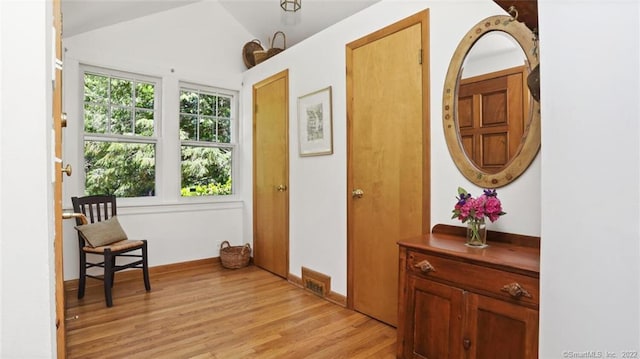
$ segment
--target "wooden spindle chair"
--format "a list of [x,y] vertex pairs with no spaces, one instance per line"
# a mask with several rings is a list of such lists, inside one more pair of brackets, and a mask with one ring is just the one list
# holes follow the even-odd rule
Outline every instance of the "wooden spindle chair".
[[[105,298],[107,307],[111,307],[113,303],[112,298],[112,289],[116,272],[131,268],[142,269],[144,284],[147,291],[151,290],[148,271],[147,240],[129,240],[117,221],[116,197],[112,195],[93,195],[81,197],[72,197],[72,202],[75,213],[82,213],[87,218],[76,217],[79,249],[79,269],[78,298],[84,298],[86,277],[103,280]],[[87,268],[100,267],[104,269],[104,276],[100,276],[87,274]],[[99,255],[101,261],[89,261],[87,254]],[[118,263],[117,258],[127,257],[126,263]],[[131,257],[136,259],[131,261]]]

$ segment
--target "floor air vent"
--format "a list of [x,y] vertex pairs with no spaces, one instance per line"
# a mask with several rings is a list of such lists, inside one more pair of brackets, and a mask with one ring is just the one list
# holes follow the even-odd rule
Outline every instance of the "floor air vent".
[[312,270],[304,267],[302,267],[302,279],[303,285],[305,289],[321,297],[325,297],[330,291],[330,277],[321,273]]

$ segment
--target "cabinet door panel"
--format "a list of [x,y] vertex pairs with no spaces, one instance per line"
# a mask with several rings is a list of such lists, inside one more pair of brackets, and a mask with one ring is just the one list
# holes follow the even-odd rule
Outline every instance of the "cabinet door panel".
[[472,341],[469,349],[471,353],[470,357],[481,359],[508,359],[537,358],[538,328],[538,311],[514,304],[475,294],[469,294],[468,331],[464,336]]
[[410,344],[405,346],[404,358],[460,358],[460,352],[462,337],[463,290],[414,277],[410,277],[409,285],[408,301],[409,305],[407,317],[411,322],[406,327],[405,340]]

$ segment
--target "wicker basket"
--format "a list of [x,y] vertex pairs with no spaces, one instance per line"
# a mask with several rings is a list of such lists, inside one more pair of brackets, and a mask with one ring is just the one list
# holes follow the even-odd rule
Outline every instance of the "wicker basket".
[[[253,51],[254,63],[258,64],[273,56],[274,56],[286,49],[286,35],[281,31],[275,32],[271,41],[271,46],[268,50],[261,49]],[[277,36],[281,34],[283,45],[282,43],[282,48],[275,47],[275,41]]]
[[242,53],[243,61],[247,68],[251,68],[256,65],[255,59],[253,55],[255,51],[265,51],[261,44],[259,40],[255,39],[249,42],[248,42],[243,46]]
[[253,52],[254,62],[256,64],[258,64],[262,62],[268,58],[268,54],[267,50],[258,50]]
[[251,249],[249,243],[242,246],[231,246],[228,241],[222,241],[220,249],[220,253],[221,263],[224,268],[234,269],[246,267],[248,265],[250,257]]
[[[268,57],[271,57],[285,50],[286,48],[286,38],[285,34],[281,31],[276,31],[278,32],[274,33],[273,37],[271,40],[271,46],[267,51]],[[275,47],[274,42],[275,44],[276,37],[278,37],[278,35],[281,35],[283,44],[282,48]]]

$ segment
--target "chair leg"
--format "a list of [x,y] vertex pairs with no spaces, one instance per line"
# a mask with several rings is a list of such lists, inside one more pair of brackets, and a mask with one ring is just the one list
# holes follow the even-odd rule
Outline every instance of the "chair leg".
[[104,290],[106,302],[107,307],[112,307],[113,303],[112,302],[112,294],[113,272],[111,251],[107,248],[104,252]]
[[115,270],[114,270],[116,267],[116,256],[112,256],[111,263],[112,273],[113,273],[111,277],[111,287],[112,289],[114,284],[115,278]]
[[146,292],[151,290],[149,276],[148,270],[147,249],[147,242],[148,241],[144,240],[144,244],[142,248],[143,266],[143,275]]
[[77,294],[78,299],[80,299],[84,297],[85,288],[86,280],[86,253],[84,253],[81,248],[80,251],[79,271],[78,292],[78,296]]

